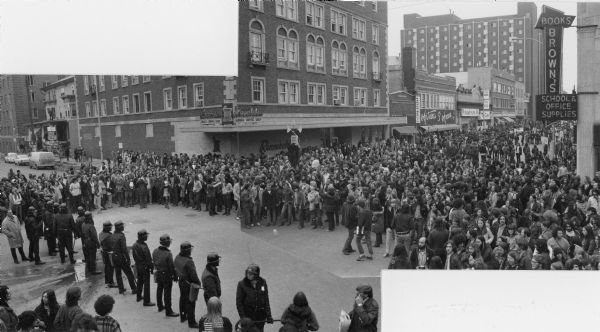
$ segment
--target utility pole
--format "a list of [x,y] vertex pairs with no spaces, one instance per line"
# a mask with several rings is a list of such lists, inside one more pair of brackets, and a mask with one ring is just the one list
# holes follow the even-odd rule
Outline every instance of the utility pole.
[[100,115],[101,109],[99,99],[99,92],[98,85],[99,75],[95,75],[94,78],[94,84],[93,88],[96,95],[97,114],[97,118],[99,137],[100,161],[104,161],[103,154],[103,146],[102,141],[101,122]]

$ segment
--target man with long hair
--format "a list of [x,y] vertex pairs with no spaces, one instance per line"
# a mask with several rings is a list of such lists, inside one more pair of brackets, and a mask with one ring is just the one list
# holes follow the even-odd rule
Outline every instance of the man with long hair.
[[66,295],[66,300],[65,304],[61,305],[56,316],[54,323],[55,328],[60,331],[70,331],[75,318],[84,311],[79,307],[78,302],[81,296],[81,289],[75,286],[68,289]]

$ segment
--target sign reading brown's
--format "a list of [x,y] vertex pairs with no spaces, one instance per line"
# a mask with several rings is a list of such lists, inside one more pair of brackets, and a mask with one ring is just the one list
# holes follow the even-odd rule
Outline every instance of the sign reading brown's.
[[577,94],[545,94],[545,95],[536,95],[537,119],[539,121],[545,121],[550,122],[562,120],[577,120]]

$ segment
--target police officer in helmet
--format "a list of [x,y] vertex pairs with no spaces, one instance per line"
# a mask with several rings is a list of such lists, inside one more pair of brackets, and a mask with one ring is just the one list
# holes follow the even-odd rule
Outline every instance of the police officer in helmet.
[[179,317],[178,313],[173,312],[171,298],[173,282],[178,280],[175,270],[173,258],[171,251],[169,249],[172,240],[168,234],[162,234],[159,240],[160,246],[154,250],[152,256],[154,267],[156,270],[154,274],[155,280],[157,284],[156,294],[158,309],[159,313],[165,310],[166,317]]

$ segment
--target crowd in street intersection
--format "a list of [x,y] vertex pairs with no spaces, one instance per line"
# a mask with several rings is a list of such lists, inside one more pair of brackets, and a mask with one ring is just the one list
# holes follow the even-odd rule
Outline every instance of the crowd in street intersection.
[[[44,237],[51,255],[59,254],[63,264],[68,257],[73,263],[73,237],[82,239],[86,267],[90,273],[96,273],[96,250],[101,247],[106,285],[125,293],[121,272],[125,274],[139,301],[151,307],[149,291],[150,273],[154,273],[159,292],[158,310],[175,317],[170,305],[170,289],[175,280],[180,288],[180,320],[196,328],[192,297],[202,285],[209,312],[198,325],[206,330],[206,316],[213,326],[232,325],[220,312],[217,252],[208,254],[206,268],[200,279],[189,255],[193,244],[186,242],[180,244],[180,253],[173,259],[169,251],[170,239],[167,234],[161,236],[161,246],[151,254],[145,242],[148,233],[141,229],[132,250],[137,277],[131,272],[122,222],[103,225],[104,231],[96,233],[91,213],[109,213],[114,206],[144,208],[149,204],[159,204],[167,208],[180,206],[206,212],[211,216],[221,213],[239,221],[242,228],[293,225],[305,231],[335,231],[339,228],[347,230],[347,240],[339,244],[340,254],[355,255],[358,261],[383,260],[373,256],[373,247],[383,247],[384,269],[540,269],[597,270],[600,261],[599,231],[600,177],[582,178],[575,175],[575,149],[572,125],[565,123],[544,126],[534,123],[502,124],[488,129],[426,133],[418,135],[416,143],[402,137],[350,145],[303,148],[299,158],[290,158],[284,153],[268,157],[264,153],[238,158],[232,155],[172,155],[126,151],[115,152],[98,167],[86,164],[65,173],[36,176],[11,172],[1,183],[0,206],[4,206],[2,232],[7,235],[15,263],[19,263],[17,250],[23,260],[43,264],[39,254],[39,240]],[[246,317],[259,330],[272,321],[267,288],[258,266],[250,265],[237,290],[237,309],[242,323]],[[349,331],[372,331],[377,326],[378,308],[370,286],[360,285],[349,320]],[[284,332],[319,328],[304,294],[298,293],[289,309],[295,313],[282,318]],[[19,223],[24,223],[29,245],[28,254],[23,251]],[[95,318],[109,315],[105,308]]]

